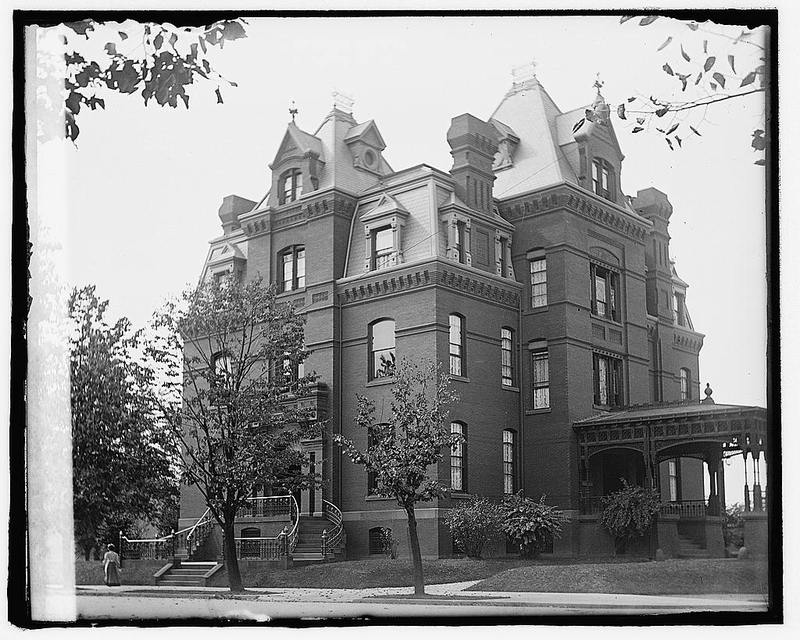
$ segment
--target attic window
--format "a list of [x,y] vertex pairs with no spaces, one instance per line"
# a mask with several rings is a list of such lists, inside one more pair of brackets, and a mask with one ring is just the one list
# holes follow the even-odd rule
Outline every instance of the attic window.
[[368,168],[372,168],[375,166],[377,158],[373,151],[368,149],[364,153],[364,163]]
[[592,188],[593,192],[602,197],[612,201],[615,199],[614,190],[614,174],[613,169],[609,163],[603,159],[595,158],[592,163]]
[[302,172],[298,169],[292,169],[282,174],[279,182],[280,188],[280,204],[284,204],[296,201],[300,196],[302,192]]

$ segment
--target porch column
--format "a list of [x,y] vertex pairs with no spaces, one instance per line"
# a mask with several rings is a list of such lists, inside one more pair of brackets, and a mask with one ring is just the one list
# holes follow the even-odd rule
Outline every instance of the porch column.
[[747,466],[747,457],[748,451],[746,448],[742,453],[744,465],[744,476],[745,480],[744,487],[744,512],[751,512],[750,496],[748,483]]
[[725,515],[724,514],[726,507],[725,487],[724,466],[724,460],[723,456],[720,456],[718,472],[718,492],[719,500],[721,508],[721,515]]
[[762,490],[760,480],[759,459],[760,457],[758,449],[754,449],[751,453],[753,464],[753,511],[761,512],[763,510],[762,497]]
[[706,462],[708,470],[709,478],[708,515],[719,515],[720,506],[719,501],[717,478],[720,464],[720,456],[715,450],[707,456]]

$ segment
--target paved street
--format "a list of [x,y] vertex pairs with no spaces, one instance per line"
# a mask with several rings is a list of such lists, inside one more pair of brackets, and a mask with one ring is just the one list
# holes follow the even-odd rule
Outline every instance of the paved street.
[[285,619],[348,618],[365,616],[386,618],[430,616],[440,617],[581,615],[586,614],[671,614],[692,611],[738,611],[753,612],[766,610],[765,598],[756,595],[646,596],[619,594],[571,594],[518,592],[508,593],[464,591],[472,582],[427,587],[428,600],[408,602],[409,588],[349,590],[313,589],[254,589],[234,599],[225,589],[169,589],[146,587],[129,587],[113,592],[104,587],[79,587],[76,603],[78,617],[85,619],[167,619],[190,618],[242,619],[264,621]]

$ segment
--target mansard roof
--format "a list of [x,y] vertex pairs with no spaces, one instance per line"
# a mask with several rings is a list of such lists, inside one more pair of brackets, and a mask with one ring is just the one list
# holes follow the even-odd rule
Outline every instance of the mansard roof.
[[319,138],[300,129],[294,122],[290,122],[287,127],[287,130],[276,154],[273,164],[280,162],[284,156],[290,153],[296,149],[303,155],[308,152],[311,152],[318,156],[320,160],[324,162],[324,154],[322,142]]

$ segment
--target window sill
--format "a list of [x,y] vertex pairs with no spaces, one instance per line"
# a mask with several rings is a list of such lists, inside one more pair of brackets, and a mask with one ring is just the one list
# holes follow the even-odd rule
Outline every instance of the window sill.
[[502,390],[514,392],[519,393],[520,389],[516,386],[505,385],[501,385]]
[[590,311],[590,314],[593,319],[600,320],[612,324],[621,328],[623,327],[623,322],[609,318],[605,316],[600,315]]
[[462,500],[467,500],[472,498],[474,496],[470,493],[465,491],[459,490],[454,490],[450,492],[449,498],[453,499]]
[[292,295],[296,295],[300,293],[306,293],[306,286],[298,288],[284,291],[280,291],[276,293],[276,298],[279,298]]
[[470,382],[470,378],[465,376],[461,376],[450,374],[450,380],[453,381],[469,383]]
[[391,497],[387,497],[376,495],[368,495],[365,497],[365,501],[372,502],[372,501],[379,502],[392,501],[395,499]]
[[523,315],[532,315],[544,313],[548,311],[550,307],[547,305],[543,305],[545,306],[527,308],[527,309],[523,310]]
[[392,377],[379,378],[368,381],[365,385],[367,387],[376,387],[396,383],[396,378],[392,376]]
[[606,405],[593,404],[592,406],[594,410],[605,411],[610,411],[619,410],[623,408],[622,404],[618,406]]
[[552,410],[549,406],[548,408],[526,409],[525,411],[525,415],[531,415],[544,414],[551,413]]

